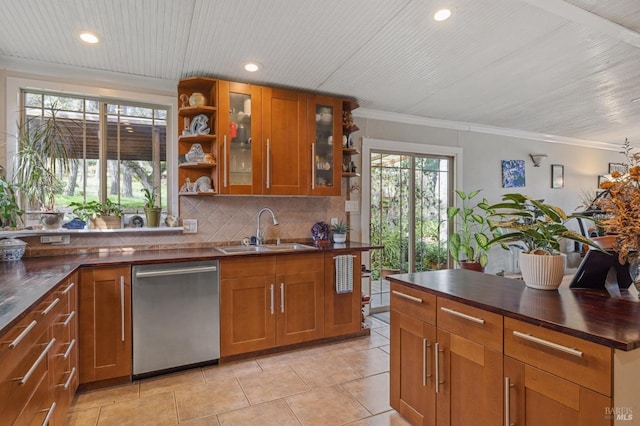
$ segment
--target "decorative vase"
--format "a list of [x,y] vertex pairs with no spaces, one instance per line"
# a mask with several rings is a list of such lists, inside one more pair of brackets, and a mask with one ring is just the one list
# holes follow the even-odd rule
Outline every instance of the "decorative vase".
[[161,209],[160,207],[156,207],[150,208],[145,207],[146,225],[148,227],[159,227],[160,223]]
[[638,292],[638,297],[640,297],[640,256],[637,252],[633,252],[628,255],[627,261],[629,265],[629,274],[632,280],[634,286]]
[[566,254],[550,255],[545,255],[531,254],[522,252],[519,257],[521,273],[526,286],[531,288],[543,290],[557,290],[563,279],[566,262]]
[[474,262],[464,260],[460,262],[460,267],[463,269],[481,272],[484,272],[484,267],[478,262]]

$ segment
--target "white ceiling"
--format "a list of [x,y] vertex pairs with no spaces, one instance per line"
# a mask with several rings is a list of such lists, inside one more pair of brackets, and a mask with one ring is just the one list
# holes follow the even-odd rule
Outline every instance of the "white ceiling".
[[[631,102],[640,96],[640,0],[309,0],[0,0],[0,68],[17,59],[103,70],[176,82],[183,77],[200,75],[304,89],[357,98],[362,108],[560,136],[579,141],[597,141],[619,145],[626,138],[640,143],[640,102]],[[101,35],[103,41],[94,47],[82,44],[76,37],[81,29],[92,29]],[[453,18],[441,24],[430,17],[441,4],[453,8]],[[241,66],[250,59],[264,65],[257,74],[248,74]]]

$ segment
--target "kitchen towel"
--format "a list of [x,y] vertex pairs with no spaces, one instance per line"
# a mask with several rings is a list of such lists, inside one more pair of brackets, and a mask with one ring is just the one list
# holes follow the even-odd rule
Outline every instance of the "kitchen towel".
[[340,294],[343,293],[351,293],[353,290],[353,255],[340,255],[335,257],[336,277],[335,281],[336,287],[336,293]]

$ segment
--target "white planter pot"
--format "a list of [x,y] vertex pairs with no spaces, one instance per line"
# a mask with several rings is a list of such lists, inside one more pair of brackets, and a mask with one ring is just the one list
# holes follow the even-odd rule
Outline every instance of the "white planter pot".
[[335,243],[344,243],[346,240],[346,234],[335,234],[334,232],[333,237],[333,239]]
[[566,262],[566,254],[550,255],[540,255],[524,253],[520,253],[519,259],[522,276],[524,281],[527,286],[535,289],[548,290],[556,290],[560,285],[563,279]]

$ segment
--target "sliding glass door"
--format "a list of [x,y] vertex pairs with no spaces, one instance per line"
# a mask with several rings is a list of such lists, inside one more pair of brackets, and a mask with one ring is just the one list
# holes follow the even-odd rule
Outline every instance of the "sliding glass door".
[[447,237],[450,225],[447,219],[446,210],[452,199],[453,175],[453,157],[418,153],[385,151],[372,149],[369,153],[370,171],[370,243],[384,246],[383,250],[371,250],[371,268],[372,272],[371,293],[371,312],[389,309],[389,282],[384,278],[389,274],[444,269],[449,267],[449,258],[447,250]]

